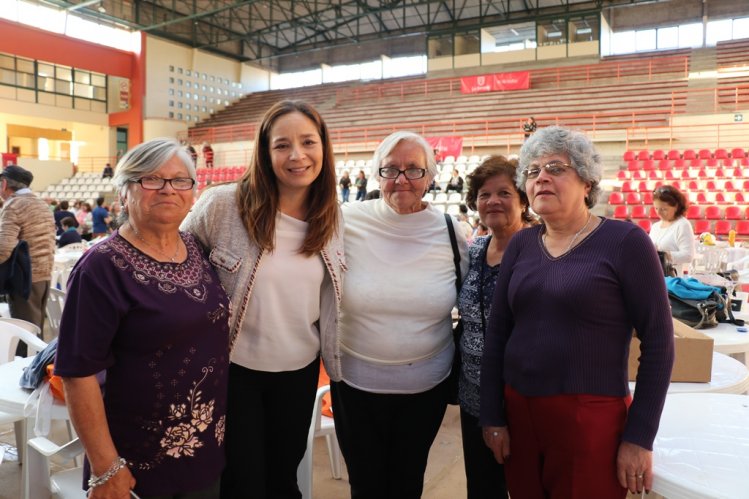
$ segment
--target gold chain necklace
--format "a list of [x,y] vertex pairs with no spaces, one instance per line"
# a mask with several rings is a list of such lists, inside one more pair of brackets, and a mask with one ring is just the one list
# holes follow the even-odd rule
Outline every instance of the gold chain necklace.
[[[562,254],[565,254],[570,251],[570,250],[577,239],[588,226],[592,217],[592,213],[589,213],[586,223],[581,229],[577,231],[571,240],[566,249]],[[548,249],[547,240],[547,232],[545,231],[543,235],[543,240],[544,244]]]
[[169,259],[172,263],[176,263],[176,259],[178,255],[180,248],[179,240],[177,243],[177,246],[174,255],[170,257],[159,249],[152,245],[146,241],[135,227],[129,222],[128,225],[138,239],[149,248],[153,250],[159,254],[163,257]]

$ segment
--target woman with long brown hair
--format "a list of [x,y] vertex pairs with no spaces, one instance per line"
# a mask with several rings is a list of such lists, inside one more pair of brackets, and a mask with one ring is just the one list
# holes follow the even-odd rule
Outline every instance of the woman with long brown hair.
[[300,498],[295,474],[306,448],[306,441],[317,384],[320,353],[331,380],[340,380],[339,341],[337,335],[337,319],[344,262],[332,145],[326,125],[315,109],[302,101],[280,101],[269,109],[258,127],[251,164],[239,182],[216,186],[205,191],[183,225],[205,245],[232,302],[229,396],[226,433],[227,467],[222,478],[222,498]]

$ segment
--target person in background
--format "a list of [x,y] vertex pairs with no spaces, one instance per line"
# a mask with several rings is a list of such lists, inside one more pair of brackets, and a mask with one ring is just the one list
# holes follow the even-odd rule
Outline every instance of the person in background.
[[114,171],[110,163],[106,163],[106,164],[102,172],[102,174],[101,178],[112,178],[114,173]]
[[[589,138],[583,133],[555,126],[536,131],[521,148],[517,187],[527,194],[531,207],[544,224],[517,232],[505,249],[486,332],[480,379],[480,418],[484,439],[499,463],[504,464],[509,493],[512,498],[541,497],[625,498],[627,490],[639,494],[653,487],[652,448],[670,380],[674,355],[673,324],[660,262],[651,241],[638,226],[622,221],[601,218],[590,213],[599,198],[602,169],[600,157]],[[631,397],[628,384],[628,354],[633,329],[642,343],[636,393]]]
[[464,180],[459,174],[458,170],[454,169],[451,177],[446,186],[445,191],[447,194],[451,191],[456,191],[454,192],[462,193],[464,184]]
[[341,179],[339,180],[339,184],[341,188],[341,195],[342,203],[346,203],[349,202],[350,189],[352,182],[349,176],[349,172],[346,170],[343,171]]
[[99,237],[105,237],[108,233],[108,225],[111,220],[109,212],[103,205],[105,201],[103,197],[96,198],[96,208],[93,209],[92,214],[92,238],[95,239]]
[[[342,379],[331,382],[332,401],[336,432],[348,471],[352,498],[390,498],[415,499],[421,496],[428,453],[445,413],[447,401],[446,379],[451,371],[454,352],[451,311],[456,303],[456,276],[453,253],[444,213],[421,199],[437,170],[431,147],[422,137],[410,132],[395,132],[383,140],[374,153],[375,174],[383,197],[372,201],[342,205],[345,222],[344,237],[348,270],[344,284],[340,321]],[[467,247],[461,231],[455,227],[462,272],[467,270]]]
[[381,193],[380,189],[375,189],[373,190],[368,192],[365,196],[364,201],[370,201],[368,200],[378,199],[381,197]]
[[109,231],[112,232],[118,228],[121,222],[121,214],[122,206],[119,201],[115,201],[110,204],[109,209],[109,216],[110,220],[107,225]]
[[444,158],[439,149],[440,148],[434,148],[433,151],[434,156],[436,164],[439,165],[443,162]]
[[304,101],[282,101],[273,105],[265,114],[257,130],[251,164],[237,183],[222,184],[205,190],[183,225],[210,251],[210,256],[232,301],[231,339],[232,343],[227,424],[227,466],[222,477],[221,498],[288,499],[301,497],[297,481],[297,467],[304,456],[319,376],[320,352],[330,380],[340,380],[338,316],[344,261],[334,157],[328,128],[316,110]]
[[82,237],[76,228],[77,222],[73,217],[66,217],[61,220],[61,225],[64,230],[57,241],[58,248],[61,248],[70,244],[82,242]]
[[76,221],[77,221],[79,230],[83,240],[88,241],[92,240],[92,227],[93,221],[91,205],[87,202],[83,202],[80,208],[76,214]]
[[[43,331],[44,327],[46,306],[51,281],[55,249],[55,225],[53,216],[45,202],[34,194],[30,188],[33,180],[33,173],[17,165],[9,165],[0,170],[0,196],[5,203],[0,215],[0,264],[9,262],[13,252],[20,241],[26,241],[30,258],[31,282],[30,296],[24,297],[21,293],[8,295],[8,303],[11,317],[28,321],[36,325]],[[26,344],[21,342],[16,353],[25,357],[27,351]]]
[[695,255],[695,237],[691,223],[685,216],[688,206],[688,202],[685,196],[676,188],[670,185],[664,185],[654,190],[653,195],[653,206],[660,220],[652,225],[649,235],[657,250],[670,253],[672,263],[678,268],[687,266],[692,263]]
[[72,218],[75,224],[75,214],[69,210],[69,202],[66,200],[62,200],[58,205],[57,209],[54,211],[53,216],[55,221],[56,231],[56,235],[59,236],[65,231],[61,225],[61,220],[65,218]]
[[188,143],[186,147],[186,149],[192,160],[197,169],[198,155],[198,154],[196,150],[192,144]]
[[357,190],[356,201],[364,201],[366,197],[367,193],[367,183],[368,181],[365,174],[363,170],[360,170],[355,180],[355,186]]
[[[229,299],[199,243],[190,234],[179,231],[179,225],[194,203],[196,170],[185,150],[174,139],[153,139],[131,149],[119,160],[113,182],[124,208],[122,225],[111,237],[90,248],[76,264],[71,274],[61,323],[54,373],[62,377],[66,401],[72,422],[85,450],[84,483],[88,483],[88,498],[128,498],[133,490],[139,497],[206,499],[218,497],[220,476],[225,462],[224,452],[229,351]],[[104,371],[106,379],[103,392],[96,374]]]
[[524,134],[524,140],[528,140],[528,139],[537,129],[537,125],[535,119],[531,115],[522,126]]
[[475,238],[469,249],[470,267],[462,286],[458,301],[458,305],[464,329],[460,344],[462,367],[459,379],[459,393],[462,439],[468,499],[487,499],[508,497],[503,466],[495,460],[491,450],[485,445],[479,423],[480,407],[480,374],[486,324],[489,319],[496,282],[505,249],[513,235],[524,228],[538,222],[531,213],[527,195],[515,185],[517,162],[508,160],[501,156],[489,156],[467,177],[468,187],[466,202],[469,208],[478,211],[481,222],[488,228],[489,235]]
[[203,154],[206,168],[213,168],[214,164],[214,151],[209,143],[205,143],[202,149]]

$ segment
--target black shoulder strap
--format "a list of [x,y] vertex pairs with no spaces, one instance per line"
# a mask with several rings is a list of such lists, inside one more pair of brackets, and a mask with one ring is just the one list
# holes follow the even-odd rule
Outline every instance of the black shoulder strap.
[[451,216],[446,213],[444,214],[447,226],[452,248],[454,258],[454,262],[456,277],[456,288],[459,295],[462,281],[462,275],[460,267],[460,255],[457,244],[457,241]]

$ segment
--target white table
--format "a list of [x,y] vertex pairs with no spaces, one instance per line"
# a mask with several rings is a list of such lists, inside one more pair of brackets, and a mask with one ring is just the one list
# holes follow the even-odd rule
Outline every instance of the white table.
[[700,393],[668,394],[660,424],[660,428],[654,444],[654,474],[653,491],[670,499],[695,499],[718,498],[734,499],[749,497],[749,405],[749,397],[741,395]]
[[[19,382],[23,369],[31,363],[33,357],[18,359],[12,362],[0,365],[0,411],[24,417],[24,408],[31,392],[20,387]],[[65,404],[55,400],[51,410],[51,419],[60,419],[65,420],[69,419],[68,412]],[[23,439],[24,444],[23,455],[27,456],[26,442],[33,437],[34,420],[32,416],[26,420],[26,434]],[[28,466],[22,466],[22,472],[21,493],[23,498],[27,499],[28,483]]]
[[[745,393],[749,388],[749,370],[746,365],[727,355],[715,352],[713,352],[712,369],[711,381],[707,383],[673,382],[669,385],[668,393],[729,393],[738,394]],[[634,382],[629,382],[630,390],[634,391],[636,387]]]

